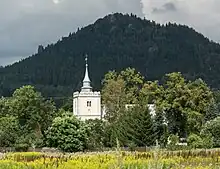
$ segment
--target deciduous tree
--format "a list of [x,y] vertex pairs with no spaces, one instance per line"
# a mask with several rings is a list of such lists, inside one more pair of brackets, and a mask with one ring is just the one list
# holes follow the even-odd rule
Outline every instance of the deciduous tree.
[[22,127],[25,127],[27,131],[33,131],[36,133],[38,133],[39,137],[43,134],[46,129],[51,125],[52,121],[56,115],[56,109],[52,101],[50,100],[45,100],[41,94],[41,93],[36,91],[34,87],[30,86],[25,86],[15,90],[12,97],[7,100],[6,103],[6,107],[8,108],[8,112],[11,116],[12,115],[18,119],[19,123]]
[[86,147],[87,140],[88,136],[88,130],[85,124],[79,120],[74,116],[72,116],[66,115],[68,116],[58,117],[53,120],[52,126],[48,129],[46,137],[47,137],[47,142],[48,146],[58,148],[66,152],[75,152],[84,150]]

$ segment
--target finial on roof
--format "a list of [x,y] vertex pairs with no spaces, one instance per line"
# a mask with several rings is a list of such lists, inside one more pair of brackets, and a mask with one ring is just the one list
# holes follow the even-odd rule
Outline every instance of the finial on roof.
[[87,91],[91,91],[92,89],[91,85],[90,84],[91,82],[89,78],[88,71],[88,56],[86,53],[85,59],[86,67],[85,74],[83,82],[83,85],[81,89],[82,89],[82,91],[86,92]]
[[88,61],[87,63],[88,59],[88,55],[86,54],[85,58],[86,66],[88,66]]

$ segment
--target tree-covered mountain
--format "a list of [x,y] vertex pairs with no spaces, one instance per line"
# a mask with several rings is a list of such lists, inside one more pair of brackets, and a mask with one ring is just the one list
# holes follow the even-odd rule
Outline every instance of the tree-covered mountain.
[[64,37],[55,44],[51,44],[46,47],[39,46],[38,53],[17,63],[5,67],[0,69],[0,95],[6,96],[11,94],[14,89],[26,84],[34,85],[39,90],[46,96],[71,96],[72,92],[80,87],[84,72],[84,58],[87,53],[89,57],[89,67],[92,84],[95,89],[100,89],[104,74],[110,70],[121,70],[128,67],[133,67],[144,75],[147,80],[161,79],[164,74],[169,72],[180,71],[189,79],[202,78],[213,88],[220,88],[220,69],[219,65],[220,61],[220,45],[210,41],[201,34],[186,26],[174,24],[161,25],[149,20],[139,18],[134,15],[125,15],[116,13],[97,20],[95,23],[81,29],[74,33],[70,33],[68,37]]

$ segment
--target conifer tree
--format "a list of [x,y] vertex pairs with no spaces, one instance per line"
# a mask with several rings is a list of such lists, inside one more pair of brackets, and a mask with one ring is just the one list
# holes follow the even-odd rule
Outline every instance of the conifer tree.
[[134,142],[137,146],[151,146],[155,144],[156,138],[153,122],[152,118],[149,111],[148,107],[144,106],[137,106],[133,108],[132,109],[128,114],[129,117],[126,118],[126,121],[127,125],[125,125],[127,128],[127,134],[128,138]]

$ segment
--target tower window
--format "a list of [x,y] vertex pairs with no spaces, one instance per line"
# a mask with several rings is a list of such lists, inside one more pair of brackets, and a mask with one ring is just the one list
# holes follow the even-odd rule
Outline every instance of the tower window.
[[87,101],[87,107],[91,107],[91,101]]

